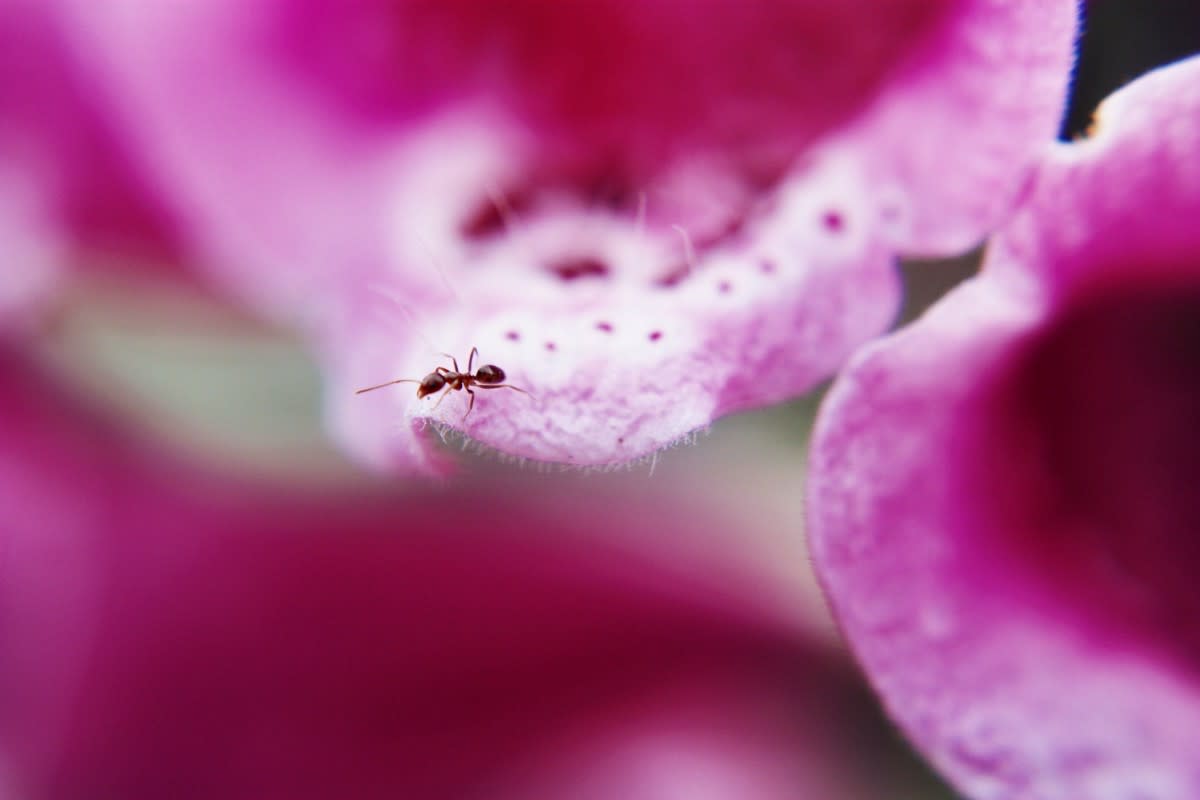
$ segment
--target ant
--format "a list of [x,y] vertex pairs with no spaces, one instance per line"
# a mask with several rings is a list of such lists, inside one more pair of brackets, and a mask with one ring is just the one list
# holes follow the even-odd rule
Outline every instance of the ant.
[[[472,372],[474,360],[478,354],[478,349],[474,346],[470,352],[467,371],[462,373],[455,357],[447,354],[440,354],[450,359],[453,365],[453,370],[440,366],[420,380],[410,379],[399,379],[358,390],[354,394],[360,394],[399,383],[418,383],[417,398],[420,399],[445,389],[456,390],[465,390],[470,396],[468,408],[463,417],[464,421],[473,408],[475,394],[472,387],[483,389],[509,388],[529,396],[527,391],[503,382],[506,378],[506,373],[500,367],[490,364],[481,365],[476,371]],[[449,391],[434,406],[435,411]]]

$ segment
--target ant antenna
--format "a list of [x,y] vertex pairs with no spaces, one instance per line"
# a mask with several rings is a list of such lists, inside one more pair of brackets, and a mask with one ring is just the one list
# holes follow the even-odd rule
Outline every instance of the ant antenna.
[[681,225],[675,224],[670,226],[679,233],[682,238],[684,247],[685,257],[689,272],[694,272],[697,265],[695,252],[688,232]]
[[461,306],[462,302],[461,298],[449,280],[444,269],[443,269],[435,250],[431,247],[426,239],[418,234],[416,240],[424,250],[431,265],[437,273],[443,284],[456,303]]
[[425,335],[414,311],[393,291],[378,284],[373,284],[368,287],[370,291],[392,302],[397,306],[411,326],[414,331],[430,352],[437,352],[437,349]]
[[393,385],[406,382],[411,383],[420,383],[420,381],[412,379],[397,379],[373,386],[354,391],[356,395]]

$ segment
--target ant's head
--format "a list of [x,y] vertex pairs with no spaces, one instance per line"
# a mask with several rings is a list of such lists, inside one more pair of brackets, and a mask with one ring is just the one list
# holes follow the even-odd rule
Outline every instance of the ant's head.
[[418,399],[437,392],[441,390],[446,384],[446,380],[441,373],[435,372],[431,372],[424,377],[420,382],[417,392]]
[[487,364],[479,367],[474,377],[477,382],[484,385],[502,383],[506,378],[505,372],[499,367],[491,364]]

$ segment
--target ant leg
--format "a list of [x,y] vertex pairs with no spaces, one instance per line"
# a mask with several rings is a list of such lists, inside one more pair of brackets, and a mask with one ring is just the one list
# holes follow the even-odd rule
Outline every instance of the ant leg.
[[491,384],[487,385],[483,384],[478,384],[476,388],[489,390],[491,389],[508,388],[519,392],[528,396],[532,397],[533,395],[527,391],[513,385],[505,384]]
[[473,374],[473,362],[478,353],[477,347],[473,346],[470,352],[467,373],[469,374]]
[[473,390],[469,387],[464,387],[466,391],[470,397],[468,408],[466,412],[463,416],[462,420],[464,423],[473,408],[473,406],[475,399],[475,394]]
[[445,353],[439,353],[444,357],[450,359],[453,365],[453,369],[455,373],[460,373],[461,371],[458,365],[455,357],[449,354]]
[[431,414],[435,412],[442,402],[449,394],[449,388],[444,388],[442,393],[437,402],[434,406],[430,411]]

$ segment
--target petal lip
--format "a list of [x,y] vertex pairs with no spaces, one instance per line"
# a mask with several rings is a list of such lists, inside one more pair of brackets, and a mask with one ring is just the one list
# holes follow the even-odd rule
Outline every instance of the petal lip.
[[[767,4],[770,12],[830,23],[813,34],[826,46],[855,14],[915,13],[904,39],[845,63],[856,90],[830,94],[835,84],[783,85],[829,101],[764,115],[762,147],[725,148],[723,128],[682,132],[663,158],[614,156],[561,114],[552,125],[530,108],[560,94],[535,80],[493,91],[454,89],[473,70],[458,64],[435,101],[417,91],[414,110],[394,107],[403,85],[357,84],[362,72],[318,73],[330,42],[309,42],[295,52],[260,44],[282,13],[301,27],[314,8],[333,18],[325,31],[339,36],[351,12],[333,4],[211,3],[186,12],[123,0],[101,15],[91,3],[69,0],[78,49],[92,65],[96,91],[122,108],[131,140],[188,222],[191,240],[218,283],[254,307],[305,327],[330,375],[330,429],[363,462],[399,470],[440,470],[427,435],[414,435],[414,421],[431,420],[511,455],[584,466],[627,463],[687,437],[722,414],[797,397],[834,372],[855,347],[888,327],[900,302],[892,260],[897,251],[945,252],[970,246],[1009,210],[1038,142],[1053,136],[1061,115],[1078,5],[1070,0],[971,1],[925,4]],[[380,401],[349,403],[353,391],[398,376],[419,377],[435,367],[442,351],[464,356],[475,345],[535,399],[492,392],[465,418],[465,396],[449,397],[435,412],[408,393],[393,391],[390,416]],[[629,147],[645,155],[679,114],[656,106]],[[698,30],[741,41],[732,21],[727,32],[698,15]],[[511,32],[516,20],[548,22],[535,15],[489,22],[466,21]],[[582,47],[606,47],[602,30],[587,33]],[[402,300],[389,308],[368,298],[375,290]],[[732,78],[718,71],[695,78],[700,85]],[[433,40],[413,58],[444,53]],[[663,20],[652,15],[630,22],[653,27]],[[293,58],[318,45],[321,59]],[[445,13],[479,8],[458,2]],[[682,34],[669,44],[687,51]]]
[[1064,104],[1076,55],[1073,44],[1082,11],[1082,3],[987,0],[960,4],[954,19],[891,77],[891,82],[849,131],[850,146],[860,148],[881,189],[891,243],[905,255],[944,256],[967,251],[1012,214],[1046,142],[1054,138],[1064,113]]
[[[1023,266],[1040,270],[1040,279],[1054,294],[1067,294],[1081,286],[1134,270],[1189,271],[1199,258],[1195,220],[1200,189],[1200,161],[1195,156],[1195,143],[1200,137],[1200,94],[1193,89],[1200,76],[1200,55],[1154,70],[1111,95],[1099,108],[1090,137],[1054,148],[1041,167],[1026,205],[995,243],[988,268],[1009,273],[1016,281]],[[1130,198],[1147,198],[1147,214],[1129,214]]]
[[[1200,89],[1200,59],[1193,58],[1150,73],[1109,98],[1092,139],[1052,147],[1030,186],[1027,201],[990,247],[982,274],[949,294],[912,326],[860,350],[823,403],[814,434],[807,491],[810,538],[815,565],[842,629],[889,711],[922,752],[970,798],[1147,797],[1166,800],[1200,795],[1200,672],[1191,599],[1171,575],[1196,558],[1183,529],[1189,494],[1173,494],[1156,470],[1157,455],[1194,473],[1186,454],[1192,424],[1171,398],[1195,396],[1200,387],[1185,369],[1187,340],[1141,353],[1166,302],[1187,304],[1200,288]],[[1055,431],[1028,427],[1040,418],[1005,395],[1029,376],[1030,356],[1072,340],[1082,354],[1042,376],[1046,393],[1072,398]],[[1104,454],[1126,446],[1141,462],[1099,457],[1048,473],[1039,448],[1078,429],[1072,448]],[[1068,479],[1120,480],[1111,488],[1071,494]],[[1134,548],[1115,572],[1106,558],[1127,542]],[[1120,519],[1142,520],[1145,526],[1121,534]],[[1164,385],[1154,384],[1161,364],[1169,366]]]

